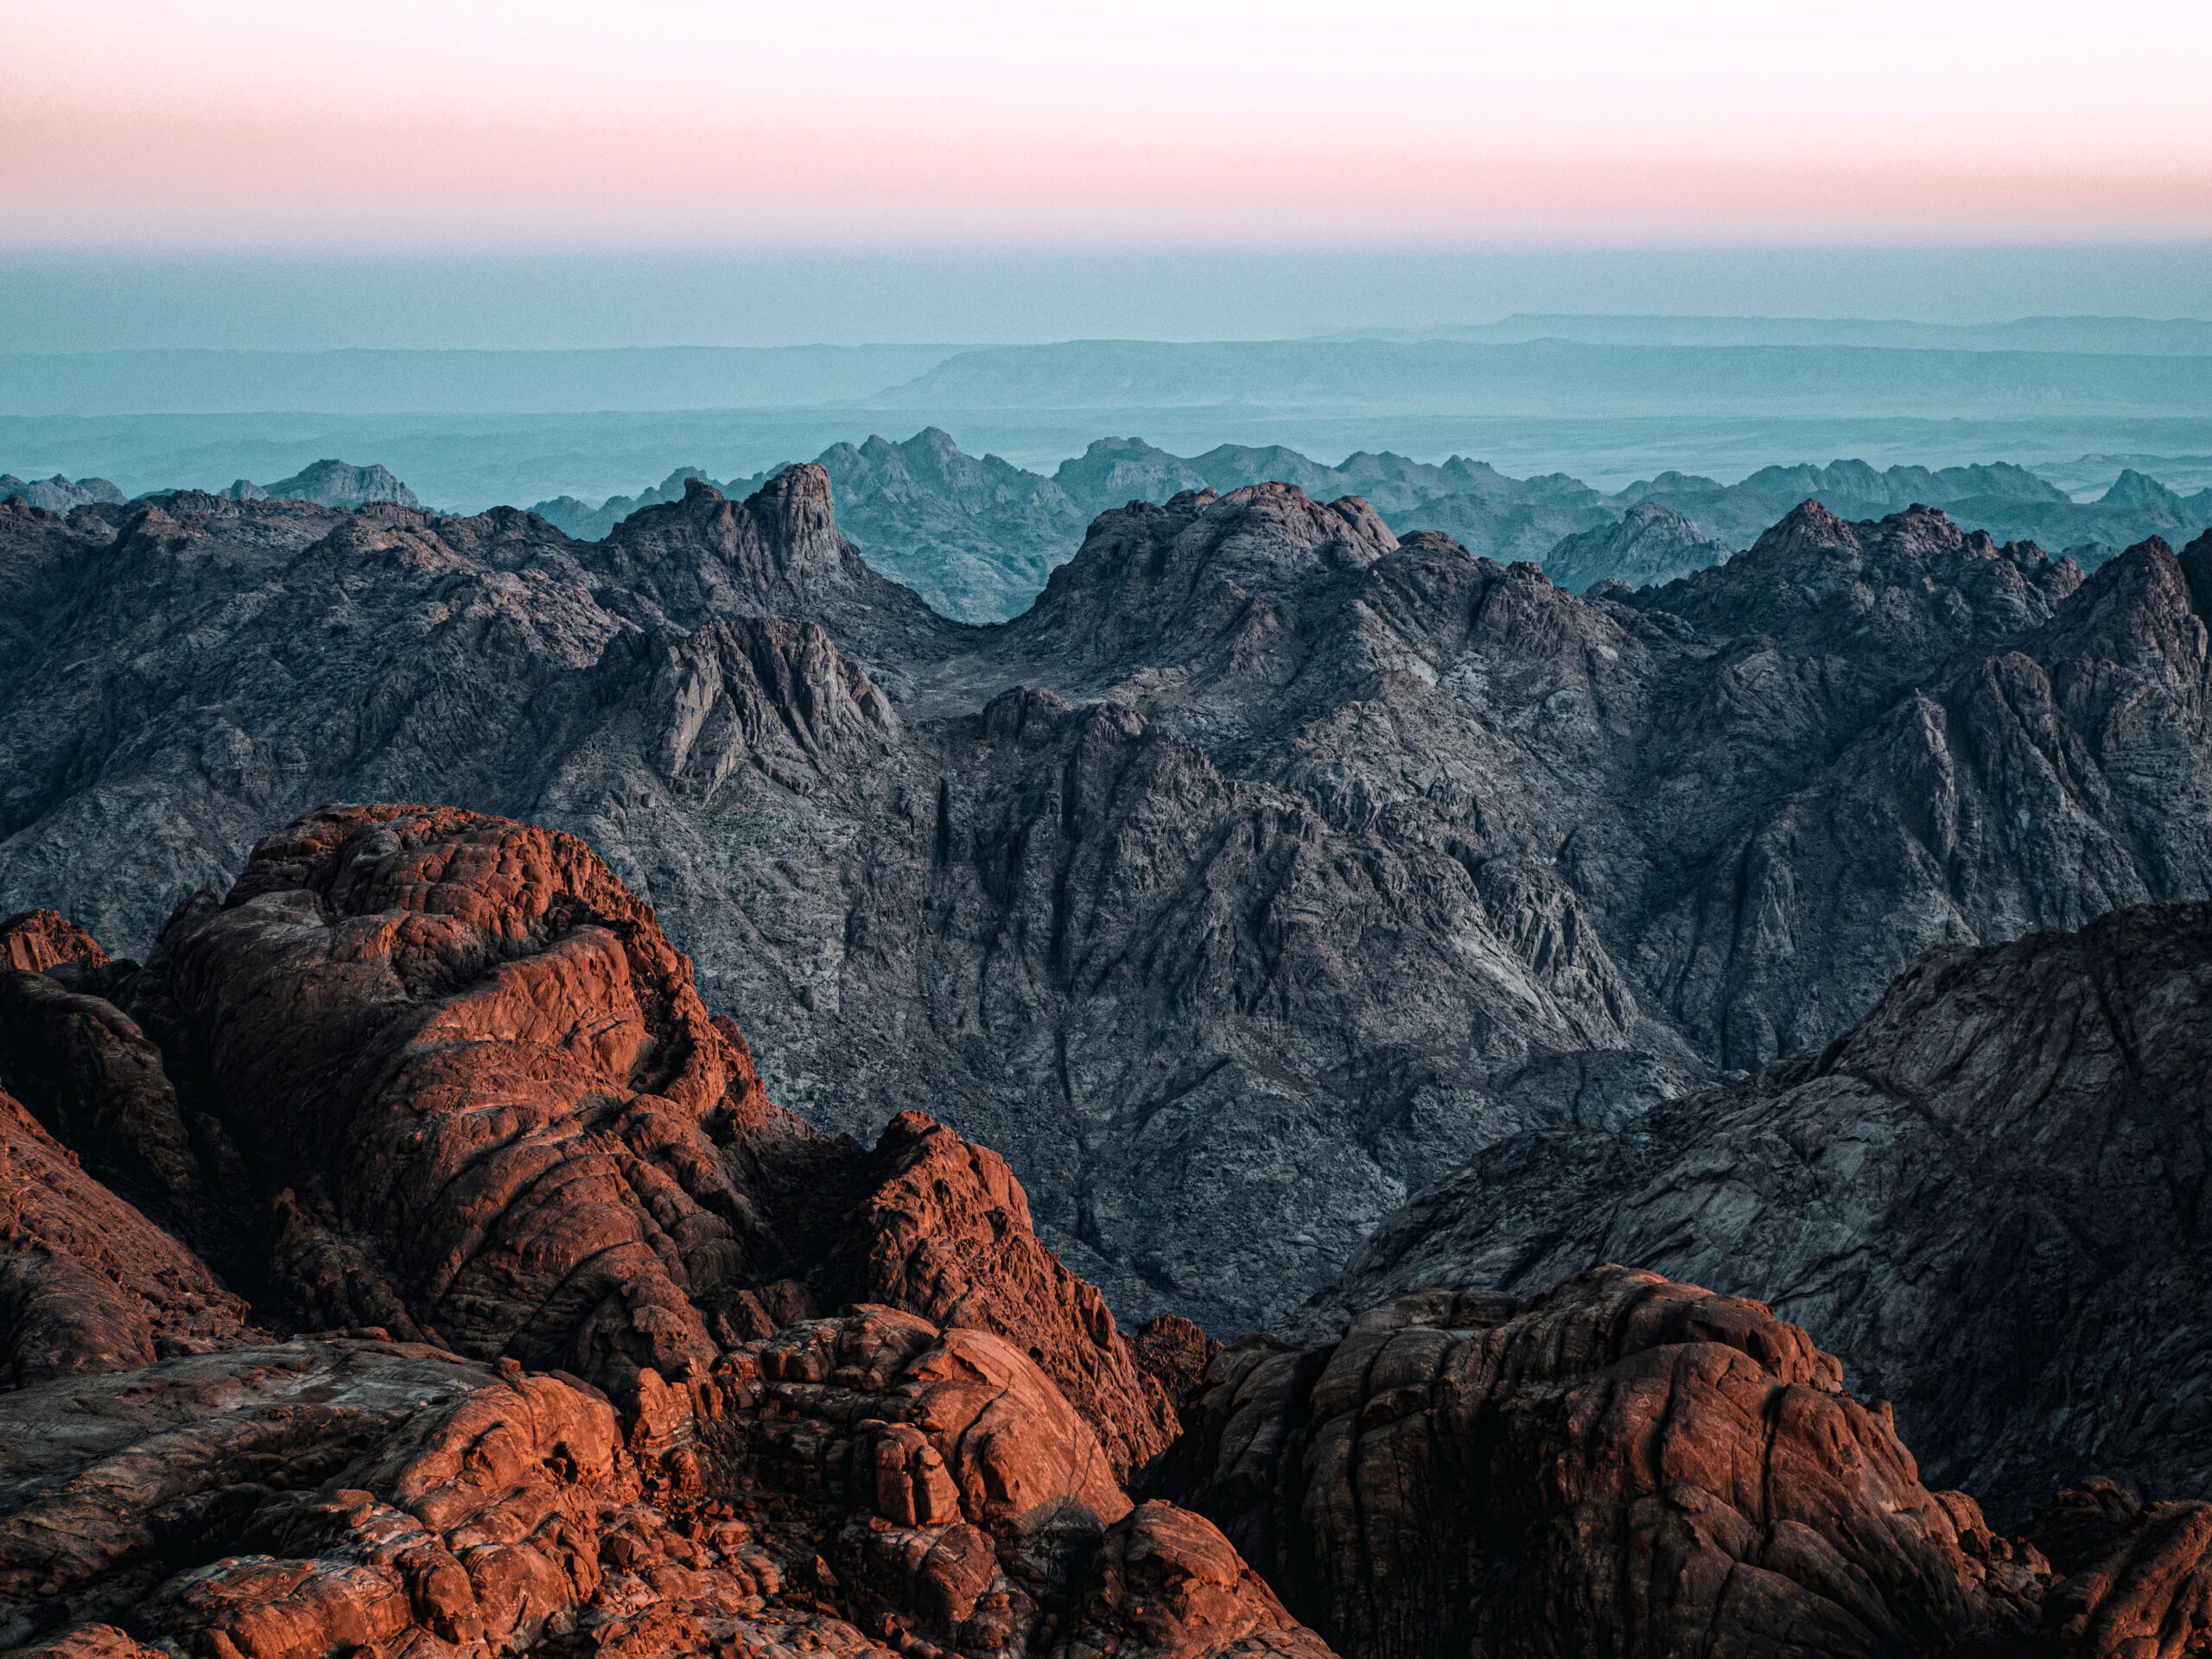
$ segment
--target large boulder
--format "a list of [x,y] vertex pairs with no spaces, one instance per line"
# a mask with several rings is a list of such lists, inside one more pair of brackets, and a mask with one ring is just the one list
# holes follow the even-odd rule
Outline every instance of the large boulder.
[[1306,1350],[1249,1338],[1216,1357],[1187,1434],[1160,1470],[1158,1489],[1210,1518],[1268,1576],[1292,1612],[1351,1659],[1535,1658],[1623,1651],[1881,1659],[2025,1639],[2050,1570],[2031,1548],[1994,1536],[1967,1496],[1925,1489],[1883,1405],[1865,1406],[1844,1391],[1837,1362],[1761,1306],[1611,1266],[1573,1277],[1524,1303],[1494,1293],[1413,1292],[1363,1313],[1337,1342]]

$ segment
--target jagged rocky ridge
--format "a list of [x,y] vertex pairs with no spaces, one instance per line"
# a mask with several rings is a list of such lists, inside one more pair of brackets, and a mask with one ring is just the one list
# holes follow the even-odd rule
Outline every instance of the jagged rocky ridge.
[[[39,964],[0,974],[11,1032],[26,1007],[68,1003],[36,1044],[0,1056],[0,1644],[78,1654],[135,1652],[145,1642],[213,1659],[397,1653],[746,1651],[1078,1652],[1116,1629],[1139,1651],[1325,1653],[1198,1518],[1128,1498],[1122,1483],[1166,1446],[1205,1344],[1189,1326],[1125,1341],[1099,1298],[1038,1244],[1004,1164],[915,1113],[895,1121],[871,1153],[812,1129],[765,1099],[734,1027],[709,1019],[652,915],[571,837],[447,809],[384,806],[318,812],[263,842],[236,886],[179,907],[146,964],[115,960],[51,913],[8,925],[9,954]],[[156,1201],[174,1220],[165,1233],[95,1179],[110,1165],[133,1177],[142,1142],[179,1149]],[[200,1259],[254,1291],[251,1313]]]
[[1486,1145],[1526,1129],[1615,1118],[1834,1036],[1923,949],[2082,924],[2113,906],[2207,894],[2202,544],[2139,546],[2094,575],[1918,512],[1853,525],[1806,506],[1730,563],[1630,596],[1583,598],[1426,532],[1400,540],[1358,499],[1325,505],[1279,484],[1106,513],[1030,613],[996,629],[958,626],[871,570],[836,530],[824,474],[797,467],[739,503],[700,483],[590,544],[508,510],[472,518],[199,498],[0,516],[7,653],[0,674],[0,904],[66,908],[105,939],[143,950],[181,898],[230,882],[263,827],[321,801],[433,795],[581,833],[692,944],[707,1001],[742,1020],[774,1096],[821,1126],[864,1134],[912,1104],[1005,1153],[1038,1198],[1039,1230],[1129,1317],[1171,1310],[1236,1330],[1292,1317],[1381,1217]]
[[1968,1486],[2002,1515],[2018,1519],[2061,1478],[2090,1466],[2162,1495],[2200,1491],[2212,1468],[2212,1335],[2204,1324],[2205,1069],[2212,1050],[2212,906],[2122,909],[2072,933],[2044,933],[1979,950],[1941,950],[1910,969],[1866,1018],[1824,1049],[1776,1065],[1759,1080],[1688,1096],[1621,1122],[1532,1129],[1491,1146],[1380,1227],[1314,1319],[1319,1330],[1396,1288],[1446,1285],[1525,1294],[1596,1260],[1620,1261],[1767,1300],[1845,1357],[1855,1383],[1895,1401],[1900,1425],[1942,1482]]
[[[1642,587],[1724,560],[1804,499],[1815,499],[1846,518],[1875,518],[1923,504],[1946,509],[1963,527],[2068,549],[2086,569],[2152,534],[2183,542],[2212,522],[2212,489],[2186,498],[2128,468],[2097,503],[2080,505],[2044,478],[2012,464],[1874,469],[1861,461],[1763,468],[1736,485],[1670,471],[1608,496],[1562,473],[1517,480],[1464,456],[1430,465],[1390,453],[1357,452],[1332,467],[1284,447],[1226,444],[1185,459],[1136,438],[1098,439],[1047,477],[990,455],[969,457],[942,430],[931,427],[898,444],[880,437],[831,446],[816,460],[830,476],[843,527],[876,569],[920,592],[940,613],[974,623],[1004,620],[1025,609],[1096,515],[1140,499],[1160,504],[1185,490],[1230,491],[1266,481],[1290,482],[1317,499],[1356,493],[1370,503],[1396,535],[1438,529],[1484,556],[1540,563],[1556,584],[1580,593],[1602,579]],[[680,467],[653,489],[593,505],[566,496],[531,509],[578,539],[600,539],[642,507],[678,499],[698,467]],[[731,495],[750,495],[780,468],[715,486]]]
[[358,467],[335,459],[322,459],[302,469],[299,473],[264,486],[240,478],[221,493],[232,500],[293,499],[324,506],[351,509],[373,504],[391,504],[415,509],[423,505],[410,490],[380,463]]
[[[1389,453],[1357,452],[1332,467],[1282,446],[1224,445],[1185,459],[1136,439],[1098,439],[1047,477],[990,455],[968,456],[943,429],[929,427],[906,441],[834,444],[816,459],[831,478],[843,529],[876,569],[921,594],[941,614],[983,624],[1015,615],[1034,600],[1051,569],[1071,555],[1090,518],[1136,499],[1163,502],[1185,489],[1227,492],[1264,481],[1289,481],[1319,499],[1357,493],[1376,507],[1395,533],[1439,529],[1484,556],[1540,563],[1556,584],[1580,592],[1603,579],[1641,587],[1719,562],[1803,499],[1816,499],[1845,518],[1871,518],[1924,504],[1942,508],[1964,527],[2064,549],[2087,570],[2152,534],[2184,542],[2212,521],[2212,489],[2187,497],[2126,467],[2097,502],[2079,504],[2040,476],[2012,464],[1873,469],[1859,461],[1764,468],[1734,486],[1671,471],[1608,496],[1562,473],[1518,480],[1459,455],[1433,465]],[[265,488],[241,478],[220,493],[231,499],[293,499],[349,509],[379,502],[422,505],[387,469],[325,460]],[[568,495],[538,502],[531,509],[576,539],[601,540],[638,510],[678,500],[694,477],[740,498],[755,493],[780,467],[722,484],[683,466],[658,486],[594,504]],[[24,481],[0,475],[0,500],[15,493],[51,512],[124,499],[106,480]]]
[[[765,1098],[735,1027],[708,1016],[653,916],[572,837],[445,808],[384,805],[318,810],[262,842],[232,888],[181,905],[142,966],[49,912],[0,925],[10,1008],[69,1003],[35,1049],[1,1056],[0,1169],[0,1644],[41,1659],[443,1659],[453,1655],[1047,1656],[1058,1659],[1430,1659],[1643,1650],[1846,1656],[2007,1654],[2107,1659],[2193,1650],[2212,1634],[2212,1504],[2141,1502],[2107,1481],[2069,1486],[2007,1538],[1964,1492],[1929,1490],[1881,1405],[1862,1406],[1806,1333],[1753,1304],[1611,1266],[1528,1297],[1438,1290],[1388,1300],[1310,1350],[1253,1337],[1224,1349],[1173,1320],[1125,1340],[1100,1299],[1038,1244],[1003,1163],[916,1114],[893,1122],[872,1152],[813,1130]],[[146,1138],[181,1147],[164,1233],[95,1174]],[[118,1071],[119,1050],[147,1052],[155,1072]],[[205,1262],[253,1284],[249,1306]]]

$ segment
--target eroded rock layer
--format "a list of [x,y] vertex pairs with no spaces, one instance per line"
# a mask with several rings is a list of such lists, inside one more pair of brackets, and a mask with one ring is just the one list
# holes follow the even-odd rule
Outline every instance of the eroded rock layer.
[[1888,1419],[1844,1393],[1837,1363],[1760,1306],[1610,1267],[1572,1279],[1523,1303],[1496,1294],[1425,1293],[1395,1298],[1356,1318],[1338,1342],[1307,1351],[1255,1339],[1231,1345],[1212,1362],[1187,1435],[1159,1477],[1163,1488],[1212,1520],[1338,1652],[1375,1659],[1440,1659],[1443,1655],[1578,1656],[1610,1652],[1872,1656],[2003,1649],[2036,1628],[2050,1567],[2031,1546],[1995,1537],[1966,1494],[1928,1491]]
[[[55,1131],[0,1096],[0,1645],[79,1656],[164,1652],[202,1659],[689,1653],[1154,1653],[1185,1659],[1268,1650],[1328,1659],[1208,1523],[1160,1503],[1136,1512],[1122,1483],[1169,1444],[1198,1333],[1157,1328],[1140,1358],[1093,1289],[1034,1240],[1024,1192],[1000,1159],[909,1112],[869,1152],[816,1131],[766,1100],[736,1027],[710,1016],[652,915],[574,837],[443,807],[326,807],[262,842],[231,893],[180,905],[146,964],[108,963],[50,919],[17,931],[72,946],[6,978],[12,1033],[0,1071],[45,1091]],[[189,1174],[160,1191],[252,1287],[267,1321],[308,1335],[276,1341],[196,1255],[85,1172],[58,1134],[143,1177],[123,1150],[158,1108],[190,1129],[169,1148]]]

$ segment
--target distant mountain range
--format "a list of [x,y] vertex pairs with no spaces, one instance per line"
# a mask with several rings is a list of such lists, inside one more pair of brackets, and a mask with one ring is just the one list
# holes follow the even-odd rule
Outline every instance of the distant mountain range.
[[[1840,514],[1874,518],[1917,505],[1939,505],[1969,527],[2071,553],[2086,569],[2151,534],[2185,539],[2212,521],[2212,487],[2185,498],[2145,474],[2125,470],[2098,503],[2077,504],[2063,489],[2014,464],[1876,469],[1861,461],[1763,468],[1733,485],[1679,472],[1665,472],[1609,495],[1562,473],[1519,480],[1461,455],[1432,465],[1389,453],[1357,452],[1333,467],[1281,446],[1222,445],[1196,456],[1180,457],[1137,438],[1100,438],[1046,476],[992,456],[966,455],[946,433],[931,427],[899,443],[874,435],[861,445],[836,444],[815,458],[831,480],[842,528],[875,568],[918,592],[942,613],[968,621],[1000,621],[1025,609],[1096,515],[1135,500],[1163,503],[1186,490],[1229,491],[1264,481],[1292,482],[1313,499],[1364,498],[1397,535],[1437,530],[1484,556],[1541,563],[1558,583],[1580,592],[1600,580],[1656,585],[1718,562],[1803,500],[1815,499]],[[678,468],[655,488],[594,505],[569,496],[541,501],[531,509],[575,538],[601,540],[634,512],[683,498],[688,479],[702,479],[734,497],[749,495],[782,468],[719,482],[697,467]]]
[[156,350],[0,356],[0,415],[92,415],[308,410],[337,413],[626,411],[804,404],[859,400],[910,378],[963,348],[953,344],[853,346],[671,347],[563,351],[499,351],[355,349],[321,352]]
[[1368,328],[1346,330],[1328,339],[1412,341],[1431,340],[1506,344],[1551,338],[1589,344],[1665,346],[1847,346],[1986,351],[2080,353],[2156,355],[2212,355],[2212,321],[2088,316],[2036,316],[2000,322],[1943,325],[1901,320],[1517,314],[1490,324],[1443,324],[1424,328]]
[[[1656,586],[1722,561],[1799,503],[1815,499],[1840,515],[1874,519],[1919,505],[1942,507],[1964,526],[2069,554],[2087,571],[2151,535],[2183,542],[2212,522],[2212,486],[2185,496],[2136,468],[2124,469],[2095,501],[2082,503],[2038,474],[2012,464],[1876,468],[1860,460],[1761,468],[1735,483],[1669,470],[1606,493],[1561,472],[1520,479],[1464,455],[1430,464],[1389,452],[1357,451],[1332,467],[1287,447],[1225,444],[1185,457],[1136,437],[1096,439],[1048,474],[965,451],[934,426],[896,443],[879,435],[830,446],[814,458],[830,480],[842,529],[874,569],[917,592],[942,613],[969,623],[1001,621],[1027,609],[1097,515],[1135,501],[1165,503],[1187,491],[1229,492],[1260,482],[1291,482],[1313,499],[1363,498],[1397,536],[1438,531],[1484,557],[1539,563],[1558,584],[1580,593],[1602,582]],[[785,468],[781,465],[723,480],[693,465],[674,469],[658,486],[598,501],[565,495],[537,501],[530,509],[577,540],[601,541],[637,512],[681,499],[695,479],[741,499]],[[418,507],[417,495],[387,468],[325,459],[264,487],[242,478],[218,494],[238,502],[274,498],[346,509],[380,502]],[[0,500],[15,494],[53,512],[126,499],[107,479],[26,480],[0,474]]]
[[911,344],[530,351],[352,349],[321,352],[161,350],[0,355],[0,416],[308,411],[329,414],[533,414],[825,407],[950,410],[1229,406],[1382,408],[1542,415],[1640,411],[2046,413],[2054,401],[2073,410],[2202,416],[2212,409],[2212,321],[2040,317],[1970,327],[1863,320],[1519,315],[1492,323],[1355,332],[1315,339],[1211,341],[1097,340],[1011,345]]
[[2056,405],[2109,413],[2204,415],[2212,411],[2212,356],[1817,346],[1694,346],[1589,344],[1547,339],[1502,345],[1447,340],[1179,343],[1109,340],[963,351],[870,401],[877,408],[1080,410],[1212,405],[1615,417],[1631,413],[2025,415]]
[[[292,476],[264,486],[241,477],[218,495],[231,501],[292,500],[348,510],[372,504],[388,504],[418,509],[423,504],[390,470],[381,465],[354,466],[334,458],[316,461]],[[60,475],[33,482],[0,473],[0,501],[19,495],[35,507],[63,514],[81,505],[124,505],[129,498],[112,482],[102,477],[73,480]],[[174,494],[177,492],[151,492],[146,499]]]

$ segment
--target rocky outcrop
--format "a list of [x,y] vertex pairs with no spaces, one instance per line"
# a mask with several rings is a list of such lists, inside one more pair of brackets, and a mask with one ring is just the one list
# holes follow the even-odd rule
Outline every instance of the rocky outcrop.
[[[1135,1522],[1122,1482],[1173,1438],[1175,1406],[1160,1380],[1203,1336],[1161,1330],[1143,1366],[1098,1295],[1035,1241],[1023,1192],[1001,1160],[912,1112],[869,1153],[827,1138],[766,1101],[735,1027],[709,1016],[652,915],[574,837],[446,808],[330,806],[264,840],[224,901],[205,893],[181,906],[145,964],[109,963],[98,984],[141,1015],[30,971],[6,981],[46,1036],[0,1058],[0,1071],[70,1083],[61,1130],[119,1158],[115,1114],[150,1086],[112,1056],[136,1045],[232,1152],[196,1199],[277,1323],[319,1333],[275,1344],[200,1262],[93,1179],[12,1100],[0,1097],[9,1227],[1,1268],[0,1577],[3,1639],[84,1658],[157,1648],[211,1659],[323,1659],[354,1650],[662,1654],[704,1650],[1027,1654],[1146,1646],[1185,1659],[1274,1650],[1328,1659],[1210,1525],[1155,1503]],[[97,955],[49,918],[22,936]],[[239,1202],[260,1219],[235,1236]]]
[[1560,588],[1582,593],[1602,582],[1619,582],[1629,589],[1662,585],[1728,559],[1729,548],[1700,534],[1695,525],[1678,513],[1647,500],[1632,505],[1620,522],[1564,537],[1541,560],[1548,577]]
[[630,1414],[575,1377],[476,1365],[436,1349],[359,1332],[154,1363],[113,1378],[0,1393],[0,1422],[12,1446],[0,1485],[0,1640],[80,1656],[163,1649],[242,1659],[317,1659],[362,1649],[658,1656],[711,1649],[768,1656],[809,1650],[863,1654],[1105,1652],[1135,1646],[1186,1659],[1274,1651],[1328,1659],[1208,1522],[1160,1503],[1135,1512],[1086,1426],[1033,1363],[1001,1339],[873,1306],[737,1346],[676,1388],[650,1374]]
[[871,1154],[824,1136],[767,1101],[735,1027],[711,1018],[653,916],[573,836],[448,808],[329,807],[264,840],[222,904],[207,894],[179,909],[147,966],[109,988],[145,1026],[103,997],[24,972],[0,977],[0,1001],[13,998],[0,1072],[48,1104],[53,1128],[116,1180],[210,1235],[272,1311],[301,1329],[372,1327],[588,1377],[628,1401],[644,1369],[673,1378],[815,1306],[862,1300],[906,1306],[947,1325],[1016,1338],[1085,1414],[1120,1478],[1167,1444],[1174,1404],[1135,1357],[1097,1292],[1072,1275],[1033,1236],[1025,1193],[1003,1161],[914,1112],[898,1118]]
[[818,1278],[835,1300],[881,1302],[907,1308],[942,1325],[994,1331],[1020,1343],[1104,1446],[1116,1476],[1123,1479],[1167,1446],[1176,1430],[1175,1399],[1118,1332],[1101,1294],[1068,1271],[1033,1236],[1027,1197],[1001,1158],[912,1111],[892,1121],[858,1179],[867,1195],[845,1218]]
[[[382,465],[353,466],[334,458],[314,462],[296,474],[265,486],[266,499],[301,500],[331,508],[351,510],[371,505],[387,504],[413,509],[422,506],[418,498]],[[255,487],[241,480],[232,486],[233,499],[253,499],[245,491]]]
[[805,1135],[766,1101],[744,1052],[717,1031],[653,918],[580,842],[550,831],[435,809],[327,810],[264,842],[226,902],[185,912],[162,936],[164,988],[199,1039],[199,1062],[224,1123],[267,1185],[281,1188],[276,1287],[311,1325],[376,1325],[426,1334],[486,1358],[504,1352],[624,1387],[644,1365],[677,1375],[716,1351],[706,1327],[747,1285],[781,1276],[784,1257],[756,1204],[731,1184],[709,1122],[742,1154]]
[[0,1090],[0,1388],[149,1364],[159,1355],[209,1351],[250,1339],[245,1308],[190,1251],[85,1173],[75,1156],[45,1131],[16,1099]]
[[121,504],[125,499],[118,486],[103,477],[73,480],[58,474],[49,479],[29,482],[12,474],[0,474],[0,502],[19,496],[31,507],[63,515],[77,506],[97,504]]
[[2186,1654],[2212,1640],[2212,1566],[2205,1559],[2212,1540],[2212,1506],[2197,1500],[2147,1504],[2107,1478],[2094,1478],[2070,1486],[2036,1510],[2024,1535],[2050,1558],[2056,1580],[2045,1592],[2035,1652],[2040,1659],[2126,1659],[2133,1655]]
[[1927,1491],[1881,1406],[1870,1410],[1842,1390],[1837,1363],[1761,1306],[1616,1267],[1577,1276],[1524,1302],[1495,1293],[1420,1293],[1389,1300],[1355,1318],[1338,1341],[1304,1351],[1252,1338],[1224,1351],[1158,1484],[1213,1521],[1332,1647],[1357,1659],[1423,1659],[1451,1654],[1576,1656],[1615,1651],[1885,1656],[2015,1649],[2037,1621],[2050,1569],[2033,1547],[1994,1536],[1965,1494]]
[[90,969],[105,965],[109,958],[89,932],[51,909],[40,909],[0,921],[0,965],[10,969],[41,975],[65,963],[81,963]]
[[1072,1633],[1053,1650],[1073,1659],[1116,1654],[1160,1659],[1196,1659],[1202,1655],[1284,1655],[1289,1659],[1322,1659],[1332,1651],[1318,1637],[1290,1618],[1273,1592],[1211,1523],[1186,1510],[1153,1500],[1139,1506],[1108,1531],[1073,1592]]
[[1595,1261],[1620,1261],[1758,1298],[1823,1337],[1861,1389],[1894,1400],[1900,1427],[1940,1483],[1969,1487],[2008,1522],[2085,1470],[2120,1477],[2158,1499],[2190,1497],[2212,1485],[2212,1430],[2188,1402],[2209,1387],[2202,1226],[2190,1173],[2200,1166],[2202,1077],[2212,1046],[2212,906],[2126,909],[2073,934],[2044,934],[1984,950],[1938,951],[1903,976],[1871,1014],[1822,1052],[1774,1069],[1762,1082],[1683,1097],[1614,1125],[1549,1128],[1500,1141],[1377,1230],[1335,1296],[1336,1307],[1357,1307],[1395,1287],[1444,1284],[1526,1294]]

